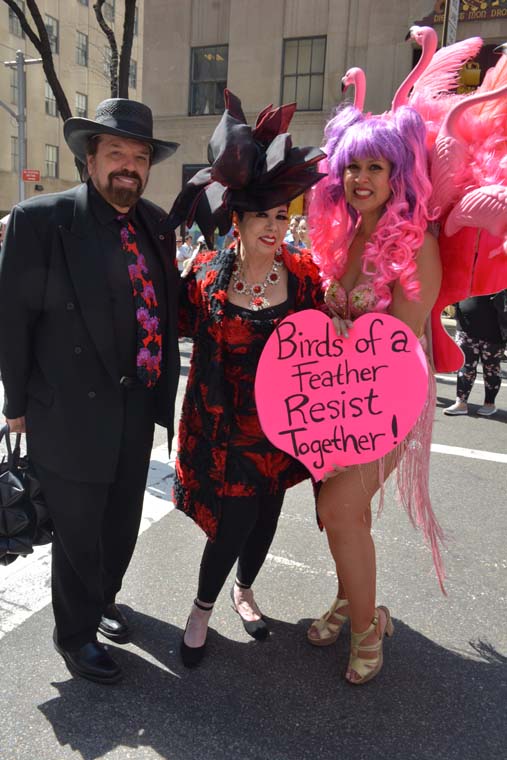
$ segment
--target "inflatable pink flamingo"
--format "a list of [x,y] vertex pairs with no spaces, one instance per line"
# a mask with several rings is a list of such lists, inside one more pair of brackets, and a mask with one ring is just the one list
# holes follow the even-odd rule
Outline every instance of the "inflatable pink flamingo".
[[409,94],[414,84],[426,69],[429,65],[438,47],[438,37],[435,31],[432,27],[422,27],[414,25],[410,29],[406,39],[412,39],[422,47],[422,51],[420,59],[399,87],[394,96],[391,106],[391,110],[395,111],[399,106],[408,104]]
[[[493,124],[494,112],[490,112],[489,118],[484,118],[481,125],[466,122],[465,112],[480,103],[486,102],[490,104],[507,96],[507,83],[497,89],[482,91],[470,96],[456,104],[446,116],[436,140],[431,161],[431,177],[433,185],[433,207],[440,207],[440,216],[444,215],[459,198],[464,197],[463,190],[473,182],[472,164],[475,156],[484,157],[484,152],[480,150],[480,140],[488,137],[498,124]],[[501,46],[503,52],[507,55],[507,46]],[[461,121],[465,134],[458,128]],[[495,167],[490,167],[489,172],[496,171]],[[485,160],[491,162],[491,155]],[[451,228],[455,224],[451,221]]]
[[[470,107],[486,101],[490,105],[496,101],[500,102],[500,120],[496,119],[494,111],[490,111],[489,117],[484,120],[499,131],[503,125],[503,134],[496,135],[497,146],[487,137],[489,151],[481,151],[478,145],[473,146],[473,153],[479,157],[485,165],[481,167],[483,177],[496,176],[500,181],[496,183],[483,185],[464,194],[453,208],[448,217],[445,226],[446,235],[451,236],[464,226],[485,229],[494,235],[503,239],[503,244],[491,252],[491,257],[503,250],[507,255],[507,128],[505,124],[507,117],[507,83],[489,92],[482,92],[468,98],[464,105]],[[496,48],[507,58],[507,43]],[[486,135],[488,130],[486,125]]]
[[[445,233],[441,232],[439,242],[443,270],[442,287],[432,313],[433,352],[436,369],[445,373],[461,368],[463,359],[460,351],[444,330],[441,323],[441,312],[447,305],[471,296],[495,293],[507,286],[507,255],[496,256],[493,262],[491,257],[502,251],[507,254],[507,83],[501,84],[507,77],[507,66],[505,60],[501,59],[494,72],[487,77],[487,85],[498,85],[492,90],[484,89],[485,80],[480,91],[454,107],[445,126],[446,150],[438,151],[438,137],[434,160],[449,161],[448,166],[451,174],[461,157],[469,168],[467,175],[470,184],[461,195],[446,218],[442,220]],[[442,185],[434,187],[434,197],[446,209],[454,203],[454,191]],[[445,179],[445,168],[434,165],[432,175]],[[464,182],[464,175],[458,168],[454,180]],[[506,44],[497,48],[507,57]],[[463,115],[468,108],[471,112],[465,122]],[[496,178],[497,182],[487,183],[488,177]],[[446,194],[444,190],[449,191],[452,197]],[[462,120],[458,126],[458,115]]]
[[478,37],[469,38],[445,47],[435,52],[437,43],[436,34],[432,28],[415,26],[410,29],[409,37],[422,46],[422,53],[419,62],[399,88],[393,99],[392,106],[393,111],[400,106],[409,104],[419,112],[426,124],[427,132],[427,149],[431,150],[445,115],[456,102],[466,96],[458,95],[454,92],[459,82],[459,73],[461,68],[467,61],[476,56],[482,45],[482,39]]
[[354,107],[363,112],[366,92],[366,78],[365,73],[360,67],[353,67],[348,69],[341,81],[342,81],[342,93],[345,92],[348,87],[354,86],[354,99],[353,103]]
[[464,112],[473,105],[473,96],[457,103],[446,115],[436,139],[430,161],[433,190],[431,202],[431,207],[437,211],[439,217],[444,216],[450,208],[461,196],[468,180],[471,180],[471,170],[469,160],[469,145],[462,139],[458,138],[457,126]]
[[490,252],[490,259],[501,252],[507,253],[507,187],[503,185],[493,185],[479,188],[468,193],[459,201],[448,216],[445,226],[445,235],[452,236],[463,227],[470,227],[487,230],[496,237],[502,238],[502,244]]
[[[457,103],[446,116],[436,140],[431,161],[431,177],[433,185],[432,207],[439,209],[439,217],[444,216],[454,204],[446,225],[446,233],[451,236],[462,226],[480,227],[498,235],[503,228],[507,231],[507,225],[499,226],[491,215],[500,211],[505,197],[502,176],[507,180],[507,171],[501,172],[502,161],[505,157],[507,130],[502,124],[506,117],[505,108],[501,104],[507,100],[507,82],[496,89],[481,91]],[[478,118],[466,118],[466,112],[485,102],[489,105],[489,112],[482,111]],[[498,115],[492,107],[493,102],[500,102],[500,110]],[[507,44],[496,48],[507,56]],[[488,182],[487,177],[497,178],[500,182]],[[503,206],[503,218],[507,217],[507,209]],[[483,201],[482,212],[479,206],[482,197]],[[470,190],[474,192],[472,201]],[[474,206],[477,212],[474,219]],[[482,146],[486,142],[486,151]]]

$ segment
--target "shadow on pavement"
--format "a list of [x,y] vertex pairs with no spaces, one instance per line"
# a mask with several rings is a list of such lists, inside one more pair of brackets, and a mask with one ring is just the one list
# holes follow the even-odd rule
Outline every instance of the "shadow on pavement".
[[69,746],[87,760],[96,760],[116,747],[135,748],[141,758],[143,746],[167,760],[225,759],[316,760],[395,758],[480,760],[499,757],[498,737],[505,735],[505,713],[507,702],[507,660],[484,641],[473,642],[467,654],[442,648],[398,620],[394,637],[385,644],[385,668],[377,679],[362,687],[349,686],[342,678],[347,656],[347,632],[332,648],[312,648],[304,639],[309,620],[293,624],[271,619],[272,634],[268,642],[237,642],[210,630],[207,655],[199,668],[189,671],[182,666],[178,654],[181,629],[160,620],[133,611],[129,614],[136,631],[130,649],[110,648],[125,670],[125,680],[116,687],[102,687],[78,679],[54,684],[60,696],[39,706],[62,746]]

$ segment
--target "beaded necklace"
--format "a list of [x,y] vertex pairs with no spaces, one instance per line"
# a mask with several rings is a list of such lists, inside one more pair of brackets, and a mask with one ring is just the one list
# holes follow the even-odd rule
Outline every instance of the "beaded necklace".
[[245,278],[243,272],[243,266],[237,254],[232,270],[233,287],[233,291],[240,295],[250,296],[249,307],[255,311],[267,308],[271,305],[265,296],[266,286],[275,285],[280,281],[280,270],[284,267],[282,251],[278,249],[274,256],[272,265],[263,282],[249,283]]

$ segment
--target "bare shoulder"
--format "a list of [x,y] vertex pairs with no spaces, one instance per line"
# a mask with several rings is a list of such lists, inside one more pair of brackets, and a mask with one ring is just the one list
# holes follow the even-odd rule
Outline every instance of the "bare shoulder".
[[433,235],[426,233],[423,242],[416,259],[417,269],[416,277],[419,283],[419,294],[416,300],[408,299],[399,281],[394,286],[390,313],[403,321],[419,336],[423,334],[425,322],[433,307],[439,293],[441,281],[441,267],[438,244]]
[[417,255],[417,263],[419,271],[430,271],[437,272],[441,271],[441,265],[438,242],[434,236],[430,233],[426,231],[423,243]]

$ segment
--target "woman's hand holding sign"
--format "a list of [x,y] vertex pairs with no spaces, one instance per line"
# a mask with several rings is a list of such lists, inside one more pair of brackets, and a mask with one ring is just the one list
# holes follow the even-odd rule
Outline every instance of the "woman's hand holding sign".
[[338,336],[342,336],[345,338],[349,338],[349,329],[351,329],[354,323],[350,320],[345,320],[335,315],[332,319],[333,325]]
[[348,339],[349,335],[348,329],[352,328],[353,322],[349,319],[344,319],[339,316],[339,305],[337,302],[338,293],[335,281],[333,279],[326,289],[324,299],[325,303],[329,310],[332,316],[332,321],[338,336],[343,336]]

